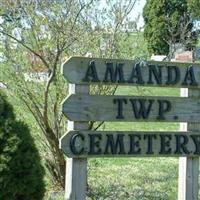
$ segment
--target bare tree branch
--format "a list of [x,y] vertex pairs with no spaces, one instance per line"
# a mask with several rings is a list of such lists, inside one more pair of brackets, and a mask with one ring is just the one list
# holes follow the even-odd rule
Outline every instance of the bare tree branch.
[[8,33],[7,33],[4,31],[0,30],[0,34],[1,32],[2,34],[7,36],[12,39],[18,43],[31,52],[36,56],[40,58],[40,59],[49,70],[50,68],[50,66],[49,65],[44,58],[31,48],[26,45],[26,44],[14,37]]

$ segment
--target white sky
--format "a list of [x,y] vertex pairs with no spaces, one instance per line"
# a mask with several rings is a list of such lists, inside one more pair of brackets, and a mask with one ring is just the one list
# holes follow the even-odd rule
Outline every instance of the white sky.
[[139,16],[137,15],[140,15],[138,23],[138,26],[141,27],[144,25],[144,21],[142,15],[143,8],[146,2],[146,0],[138,0],[136,4],[134,9],[132,10],[131,14],[130,14],[133,19],[135,19]]

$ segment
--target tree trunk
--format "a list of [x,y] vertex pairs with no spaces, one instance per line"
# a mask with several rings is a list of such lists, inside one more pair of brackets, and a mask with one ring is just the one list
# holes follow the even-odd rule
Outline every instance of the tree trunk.
[[66,172],[65,161],[66,163],[64,155],[61,149],[59,149],[59,139],[55,137],[55,134],[52,130],[47,132],[47,135],[51,137],[47,137],[47,139],[51,147],[53,156],[54,158],[54,162],[51,171],[52,169],[52,174],[55,174],[56,172],[55,180],[60,186],[64,188],[65,186],[65,170]]

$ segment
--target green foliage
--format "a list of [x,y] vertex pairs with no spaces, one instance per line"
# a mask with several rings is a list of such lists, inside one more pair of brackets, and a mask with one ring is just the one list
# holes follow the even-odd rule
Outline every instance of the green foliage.
[[27,125],[22,122],[16,120],[15,117],[12,106],[8,103],[5,97],[0,92],[0,200],[39,200],[43,198],[44,192],[44,187],[43,178],[44,170],[40,163],[40,159],[39,155],[29,131]]
[[[64,188],[65,166],[65,161],[63,152],[59,148],[59,139],[66,131],[66,119],[62,114],[60,104],[67,95],[67,83],[60,73],[61,64],[70,56],[85,56],[115,58],[129,58],[142,57],[146,55],[146,47],[143,41],[143,36],[137,36],[136,32],[133,37],[134,28],[127,28],[130,21],[129,14],[134,8],[136,0],[132,1],[120,0],[107,1],[105,5],[99,6],[99,0],[82,1],[76,0],[71,0],[34,1],[29,4],[22,0],[12,2],[5,0],[0,0],[0,14],[2,19],[0,33],[2,37],[0,40],[0,50],[4,59],[1,63],[0,70],[0,80],[6,84],[10,93],[19,99],[21,108],[25,116],[31,114],[35,120],[32,124],[35,129],[39,129],[40,140],[39,141],[45,150],[40,152],[45,161],[45,164],[52,177],[51,182]],[[95,92],[103,94],[113,94],[116,87],[111,86],[109,87],[98,87]],[[46,75],[44,80],[41,80],[41,71]]]
[[192,26],[192,21],[187,2],[187,0],[163,0],[159,1],[155,0],[149,0],[146,4],[143,11],[144,21],[145,21],[144,36],[148,43],[148,49],[150,53],[168,55],[171,49],[176,43],[180,43],[184,45],[188,49],[193,47],[196,41],[196,34],[192,30],[193,24]]
[[189,9],[192,14],[193,17],[199,18],[200,16],[200,8],[199,10],[200,6],[200,1],[198,0],[188,0],[188,5]]

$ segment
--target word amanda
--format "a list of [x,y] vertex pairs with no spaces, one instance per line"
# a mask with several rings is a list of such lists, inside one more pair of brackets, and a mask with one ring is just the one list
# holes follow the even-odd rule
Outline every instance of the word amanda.
[[[82,81],[85,82],[92,82],[99,83],[97,82],[106,83],[134,83],[142,85],[146,84],[169,85],[175,85],[179,83],[184,86],[190,85],[191,86],[197,86],[198,84],[195,75],[193,66],[191,65],[187,67],[183,74],[181,74],[181,70],[179,67],[170,65],[164,65],[148,64],[144,65],[140,63],[133,64],[130,73],[131,74],[125,75],[124,68],[125,63],[119,63],[105,62],[105,68],[104,75],[102,79],[101,80],[99,74],[98,76],[98,71],[96,67],[95,61],[91,61],[89,64],[85,74],[85,76]],[[145,70],[146,73],[143,73],[143,68],[147,68]]]

